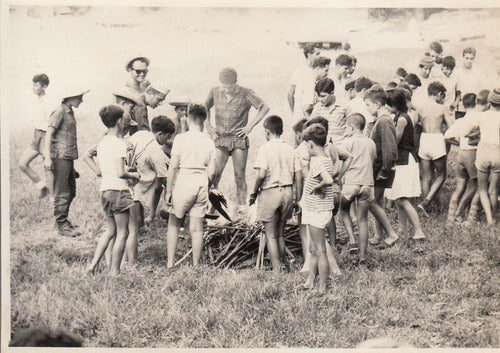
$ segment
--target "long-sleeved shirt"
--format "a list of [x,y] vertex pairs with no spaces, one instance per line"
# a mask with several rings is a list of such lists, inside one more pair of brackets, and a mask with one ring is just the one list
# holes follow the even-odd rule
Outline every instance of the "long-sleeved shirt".
[[395,126],[390,115],[382,115],[377,118],[371,133],[371,137],[376,146],[376,157],[374,163],[374,176],[380,175],[387,176],[397,160],[398,154],[396,134]]

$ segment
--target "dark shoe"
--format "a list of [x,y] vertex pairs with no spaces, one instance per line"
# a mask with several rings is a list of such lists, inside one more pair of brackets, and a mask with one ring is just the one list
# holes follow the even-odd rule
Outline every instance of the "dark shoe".
[[47,186],[45,186],[40,189],[40,191],[39,198],[42,199],[49,195],[49,191],[50,192]]
[[67,222],[68,223],[64,223],[58,224],[58,229],[59,235],[66,237],[78,237],[82,235],[81,233],[77,231]]

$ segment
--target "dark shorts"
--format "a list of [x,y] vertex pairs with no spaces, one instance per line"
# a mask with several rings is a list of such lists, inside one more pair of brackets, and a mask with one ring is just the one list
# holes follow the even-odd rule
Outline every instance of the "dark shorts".
[[31,149],[37,152],[42,153],[42,149],[44,144],[46,131],[35,129],[33,139],[30,145]]
[[134,206],[134,202],[130,193],[128,190],[104,190],[101,195],[101,201],[104,211],[107,216],[111,217],[118,213],[122,213],[127,212],[130,208]]
[[457,157],[457,177],[464,179],[477,179],[477,169],[475,165],[476,157],[476,148],[471,150],[459,150]]
[[222,149],[226,151],[230,154],[233,150],[237,149],[246,150],[249,148],[249,140],[247,136],[243,137],[238,137],[232,134],[228,134],[226,135],[218,135],[214,142],[216,147],[217,148]]

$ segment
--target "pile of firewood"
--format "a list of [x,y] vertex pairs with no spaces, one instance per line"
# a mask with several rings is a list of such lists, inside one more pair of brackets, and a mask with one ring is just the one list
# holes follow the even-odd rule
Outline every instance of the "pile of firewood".
[[[265,236],[263,226],[259,224],[250,226],[244,223],[233,223],[229,225],[219,226],[208,226],[204,234],[206,261],[207,264],[220,268],[246,268],[254,266],[258,268],[264,266],[265,251]],[[302,256],[301,243],[298,225],[287,225],[285,229],[285,240],[286,252],[289,259],[295,259]],[[177,265],[184,261],[191,253],[191,249],[187,254],[180,259],[176,264]]]

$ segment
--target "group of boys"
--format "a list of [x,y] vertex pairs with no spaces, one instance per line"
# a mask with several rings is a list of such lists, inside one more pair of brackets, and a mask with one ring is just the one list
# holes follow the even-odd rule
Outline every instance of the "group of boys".
[[[421,161],[423,200],[417,207],[426,217],[431,203],[446,179],[446,157],[450,147],[445,144],[444,125],[447,141],[460,145],[457,189],[450,203],[449,220],[454,221],[472,198],[471,212],[476,211],[480,199],[488,222],[493,223],[497,204],[498,176],[500,172],[499,121],[500,89],[471,93],[463,78],[453,76],[455,61],[451,56],[439,60],[442,48],[434,42],[419,63],[416,75],[400,68],[386,90],[365,76],[349,81],[356,67],[356,59],[346,53],[337,56],[333,78],[328,78],[330,59],[320,56],[318,48],[307,46],[303,49],[309,64],[294,74],[288,97],[295,121],[296,151],[282,140],[283,120],[275,115],[265,118],[264,125],[267,142],[259,147],[255,164],[257,176],[249,204],[257,202],[258,220],[264,223],[267,245],[273,267],[277,271],[285,264],[284,227],[294,208],[301,224],[301,236],[306,266],[309,274],[304,287],[312,289],[317,272],[320,280],[319,291],[325,291],[329,264],[328,251],[324,236],[327,231],[334,254],[336,239],[335,214],[339,211],[348,235],[350,252],[359,252],[359,264],[365,264],[368,243],[384,247],[391,246],[399,239],[384,210],[384,193],[395,202],[403,225],[409,220],[414,229],[413,240],[425,239],[418,216],[409,200],[420,195],[420,181],[417,161]],[[118,274],[123,257],[131,263],[137,262],[137,235],[140,224],[152,222],[163,191],[170,215],[167,235],[168,267],[174,266],[178,235],[185,216],[189,215],[193,249],[193,264],[199,263],[203,247],[203,220],[208,208],[208,189],[217,184],[229,156],[233,159],[239,206],[243,208],[246,200],[245,168],[249,145],[247,136],[269,111],[263,100],[250,90],[237,85],[237,72],[229,67],[221,71],[219,78],[222,85],[211,90],[205,105],[177,104],[175,120],[160,115],[149,122],[147,107],[156,108],[171,90],[146,80],[150,60],[142,56],[127,62],[126,69],[132,77],[125,86],[113,92],[116,102],[99,110],[99,116],[108,130],[98,146],[89,150],[83,160],[101,177],[101,201],[107,218],[107,229],[99,241],[93,260],[88,269],[91,273],[105,254],[111,274]],[[40,177],[30,174],[28,162],[37,155],[26,154],[19,165],[39,187],[43,197],[50,191],[49,184],[53,185],[54,211],[60,234],[74,236],[79,234],[68,219],[69,206],[75,195],[76,172],[72,162],[77,158],[75,109],[81,104],[85,91],[67,92],[59,105],[49,117],[45,135],[37,126],[33,145],[45,158],[44,164],[54,181],[45,185]],[[44,74],[34,77],[34,91],[40,98],[49,81]],[[375,236],[368,238],[367,214],[369,210],[376,219]],[[256,117],[248,123],[248,113],[252,105],[257,111]],[[210,110],[215,107],[215,128],[210,125]],[[354,222],[359,228],[359,243],[354,238]],[[477,54],[469,47],[464,52],[464,58]],[[465,117],[454,123],[461,110],[466,110]],[[463,70],[471,69],[470,60]],[[203,132],[205,126],[212,139]],[[476,194],[476,173],[479,186]]]

